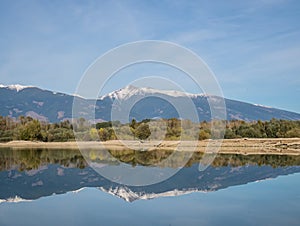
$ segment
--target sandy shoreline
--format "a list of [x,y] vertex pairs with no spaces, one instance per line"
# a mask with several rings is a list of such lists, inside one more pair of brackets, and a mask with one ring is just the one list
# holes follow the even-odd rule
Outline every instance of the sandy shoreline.
[[[110,140],[112,141],[100,142],[93,141],[87,142],[43,142],[21,141],[13,141],[6,143],[0,143],[0,148],[8,148],[7,147],[16,149],[27,148],[36,148],[59,149],[76,149],[80,148],[105,149],[123,150],[129,147],[136,150],[142,149],[143,150],[174,150],[179,144],[180,150],[185,151],[211,152],[218,149],[215,148],[219,146],[220,142],[207,140],[195,142],[191,141],[181,141],[180,146],[178,141],[165,141],[161,142],[153,141],[141,143],[138,141],[125,141],[126,145],[117,140]],[[238,154],[270,154],[293,155],[300,155],[300,138],[276,138],[274,139],[229,139],[223,140],[221,147],[218,151],[218,153]],[[210,147],[207,148],[208,143]]]

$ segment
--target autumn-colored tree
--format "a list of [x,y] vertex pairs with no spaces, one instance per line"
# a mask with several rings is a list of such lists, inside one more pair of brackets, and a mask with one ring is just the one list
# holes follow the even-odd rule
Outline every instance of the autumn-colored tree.
[[135,134],[138,139],[142,140],[146,140],[151,134],[151,132],[148,124],[144,123],[141,123],[135,130]]

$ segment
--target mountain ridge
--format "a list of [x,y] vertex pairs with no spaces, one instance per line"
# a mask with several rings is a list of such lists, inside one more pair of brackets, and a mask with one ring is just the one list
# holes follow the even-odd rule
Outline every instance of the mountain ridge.
[[[236,167],[232,168],[227,166],[215,167],[209,167],[206,171],[198,172],[198,165],[194,164],[192,167],[184,168],[172,177],[160,183],[147,186],[131,186],[121,185],[110,181],[95,172],[92,168],[88,167],[81,169],[77,168],[72,165],[67,167],[57,164],[49,164],[40,168],[33,172],[29,170],[21,172],[14,168],[3,171],[0,171],[1,186],[0,187],[0,202],[15,202],[36,200],[38,198],[50,196],[54,194],[63,194],[67,192],[72,192],[77,193],[84,188],[96,188],[101,191],[120,198],[128,202],[133,202],[139,200],[145,200],[184,195],[197,192],[212,192],[232,187],[275,178],[300,172],[299,166],[282,167],[262,166],[249,165]],[[23,183],[26,179],[29,183]],[[55,183],[52,181],[55,177]]]
[[[111,120],[111,110],[115,100],[125,100],[131,97],[137,97],[144,100],[138,102],[131,110],[130,119],[134,118],[138,120],[142,120],[146,118],[157,118],[155,117],[166,118],[179,117],[174,107],[163,98],[166,97],[179,103],[185,103],[179,101],[184,101],[185,97],[189,97],[193,102],[199,115],[200,121],[211,120],[210,109],[208,102],[208,98],[214,98],[214,101],[221,100],[221,97],[207,94],[194,94],[171,90],[159,90],[147,87],[139,88],[141,87],[128,86],[99,97],[96,99],[88,99],[75,94],[72,95],[58,92],[51,91],[32,86],[25,86],[17,84],[15,85],[0,85],[0,103],[2,107],[0,110],[0,116],[8,116],[16,118],[22,115],[29,116],[44,121],[56,122],[65,120],[72,119],[72,110],[74,97],[79,101],[82,110],[77,117],[85,117],[88,111],[95,110],[95,119],[107,121]],[[269,120],[272,118],[292,120],[300,120],[300,114],[298,113],[279,109],[258,104],[253,104],[224,98],[227,110],[227,119],[231,120],[235,119],[248,121],[259,120]]]
[[125,87],[111,92],[107,94],[100,96],[99,99],[104,99],[108,97],[110,98],[119,99],[125,99],[133,95],[148,94],[162,94],[175,97],[188,97],[207,96],[209,95],[204,94],[197,94],[189,93],[181,91],[173,90],[160,90],[149,87],[138,87],[131,85],[129,85]]

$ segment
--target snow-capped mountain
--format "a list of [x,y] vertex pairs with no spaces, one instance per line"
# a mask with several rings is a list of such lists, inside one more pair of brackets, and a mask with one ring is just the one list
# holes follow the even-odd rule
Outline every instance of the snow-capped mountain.
[[[70,95],[41,89],[36,87],[19,85],[0,85],[0,116],[18,117],[22,115],[29,116],[41,120],[55,122],[73,118],[72,109],[74,97],[79,101],[81,109],[76,117],[83,117],[87,119],[96,121],[103,120],[107,121],[111,119],[111,110],[115,100],[125,100],[132,97],[141,99],[131,110],[130,117],[139,120],[147,118],[166,118],[179,117],[178,113],[172,104],[166,100],[171,100],[179,104],[185,104],[187,96],[192,100],[199,116],[200,120],[211,120],[210,111],[210,107],[208,103],[208,98],[218,101],[220,97],[201,94],[184,93],[179,91],[167,90],[160,90],[149,88],[141,88],[132,86],[128,86],[122,89],[110,93],[100,97],[96,100],[91,100],[75,95]],[[227,99],[225,101],[228,120],[237,119],[249,121],[254,120],[269,120],[273,118],[295,120],[300,120],[300,114],[274,108]],[[88,112],[95,109],[95,118],[88,118]]]
[[183,92],[175,90],[161,90],[155,89],[148,87],[137,87],[130,85],[124,88],[117,90],[105,95],[100,97],[99,99],[102,100],[106,98],[121,100],[125,100],[135,95],[144,95],[142,96],[149,95],[153,95],[158,94],[175,97],[189,97],[206,96],[203,94],[195,94]]
[[[194,94],[171,90],[159,90],[147,87],[148,88],[143,87],[141,88],[130,85],[122,89],[117,90],[102,96],[98,99],[99,107],[101,102],[108,103],[112,103],[116,100],[121,101],[125,101],[130,98],[134,100],[143,98],[143,101],[139,101],[133,108],[131,111],[131,117],[140,120],[144,119],[145,117],[152,118],[164,118],[179,117],[173,105],[165,100],[170,100],[174,103],[185,104],[187,96],[192,100],[198,113],[200,119],[205,120],[210,120],[210,107],[208,102],[208,98],[217,102],[222,100],[222,98],[217,96],[206,94]],[[225,99],[225,102],[228,120],[236,119],[249,121],[261,119],[262,120],[269,120],[272,118],[276,118],[294,120],[300,120],[300,114],[282,110],[258,104],[253,104],[227,99]]]
[[9,85],[6,86],[2,84],[0,84],[0,88],[4,88],[12,90],[16,90],[18,92],[26,88],[31,88],[34,86],[24,86],[19,84]]

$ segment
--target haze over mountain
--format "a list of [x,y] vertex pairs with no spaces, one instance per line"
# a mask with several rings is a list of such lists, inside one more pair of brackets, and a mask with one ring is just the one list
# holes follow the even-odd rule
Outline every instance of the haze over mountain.
[[[187,96],[193,101],[200,120],[211,120],[210,109],[208,102],[208,97],[216,101],[220,101],[222,97],[213,96],[202,94],[195,94],[183,93],[178,91],[162,90],[158,90],[150,88],[141,88],[132,86],[128,86],[122,89],[110,93],[100,97],[95,100],[87,99],[78,96],[59,93],[30,86],[12,85],[6,86],[0,84],[0,102],[1,106],[0,113],[1,116],[9,116],[17,118],[21,115],[30,116],[37,119],[52,122],[61,121],[72,118],[72,108],[74,97],[80,104],[81,108],[78,117],[86,117],[87,113],[95,108],[95,119],[107,121],[111,119],[111,110],[114,101],[122,101],[134,97],[142,99],[134,105],[130,113],[130,118],[134,118],[140,120],[147,118],[166,118],[179,117],[178,113],[174,107],[166,99],[183,104]],[[256,120],[269,120],[273,118],[293,120],[300,120],[300,114],[298,113],[287,111],[265,106],[247,103],[235,100],[225,99],[228,120],[237,119],[249,121]]]

